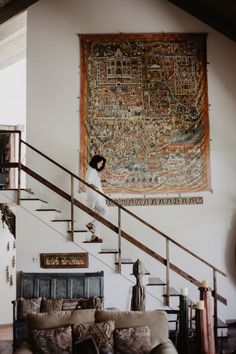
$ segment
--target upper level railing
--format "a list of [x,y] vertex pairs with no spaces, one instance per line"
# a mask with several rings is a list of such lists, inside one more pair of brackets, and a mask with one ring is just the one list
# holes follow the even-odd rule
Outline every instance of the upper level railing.
[[[74,234],[74,206],[78,207],[98,220],[103,224],[118,234],[118,269],[121,270],[121,239],[122,237],[130,242],[140,249],[166,266],[166,305],[169,306],[170,290],[170,270],[174,271],[198,287],[200,287],[201,283],[183,270],[170,262],[170,256],[169,251],[170,243],[175,245],[192,256],[199,261],[203,263],[212,270],[213,276],[213,288],[212,293],[214,297],[214,307],[215,331],[217,327],[217,300],[218,300],[226,305],[228,301],[217,292],[217,273],[218,273],[226,277],[227,275],[222,271],[187,248],[176,241],[161,231],[151,224],[144,220],[134,213],[124,207],[110,197],[94,188],[81,178],[28,143],[22,140],[21,135],[21,131],[16,130],[10,131],[4,131],[0,130],[0,134],[10,134],[8,133],[18,134],[18,161],[16,162],[4,163],[0,164],[0,167],[14,168],[18,168],[17,191],[17,201],[20,205],[21,171],[22,170],[67,200],[71,203],[71,233]],[[26,166],[22,164],[21,159],[22,144],[35,152],[68,174],[71,179],[71,191],[70,195],[54,185],[30,169]],[[166,258],[163,258],[152,250],[141,243],[122,230],[121,210],[128,214],[133,218],[137,220],[153,231],[158,235],[164,237],[166,241]],[[74,183],[75,179],[81,183],[103,197],[108,201],[118,207],[118,226],[116,226],[83,204],[74,197]]]

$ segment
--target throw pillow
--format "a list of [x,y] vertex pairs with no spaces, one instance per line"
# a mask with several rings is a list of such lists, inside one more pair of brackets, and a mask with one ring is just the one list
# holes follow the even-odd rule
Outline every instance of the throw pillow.
[[80,308],[84,309],[95,308],[95,304],[94,299],[96,297],[91,297],[87,299],[85,298],[79,298],[78,301],[77,309]]
[[113,321],[105,321],[107,322],[102,322],[94,324],[82,324],[73,327],[73,334],[74,342],[75,346],[76,346],[78,342],[89,337],[93,338],[99,350],[99,354],[113,354],[114,352],[114,347],[113,334],[115,327],[115,322]]
[[73,353],[76,354],[99,354],[99,350],[97,346],[93,337],[89,337],[75,344]]
[[72,354],[72,330],[71,326],[66,326],[62,327],[48,329],[37,329],[31,331],[32,335],[33,354],[52,354],[50,353],[64,354],[68,353]]
[[66,310],[65,311],[78,309],[78,300],[80,299],[76,298],[72,298],[70,299],[63,299],[62,310]]
[[115,353],[118,354],[149,354],[151,350],[150,335],[150,331],[149,327],[145,326],[146,327],[123,328],[125,329],[116,329],[114,333],[115,349]]
[[102,309],[103,307],[104,298],[103,297],[95,296],[94,297],[86,298],[79,298],[63,299],[62,310],[66,310],[83,309]]
[[43,297],[41,307],[41,312],[45,312],[60,311],[62,310],[63,299],[44,299]]
[[28,314],[37,313],[41,312],[40,311],[40,309],[42,298],[31,298],[27,299],[20,297],[17,302],[17,319],[20,320],[25,320]]

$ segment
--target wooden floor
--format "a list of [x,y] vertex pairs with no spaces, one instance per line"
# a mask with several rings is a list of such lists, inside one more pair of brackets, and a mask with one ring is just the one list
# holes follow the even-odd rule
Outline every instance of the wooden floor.
[[12,341],[13,337],[12,326],[0,326],[0,353],[3,354],[10,354],[13,352],[12,347]]
[[[218,349],[218,353],[221,354],[236,354],[236,323],[229,325],[229,334],[228,338],[218,339],[219,346]],[[12,346],[12,336],[13,338],[12,330],[12,326],[1,326],[0,329],[0,354],[9,354],[13,353]]]

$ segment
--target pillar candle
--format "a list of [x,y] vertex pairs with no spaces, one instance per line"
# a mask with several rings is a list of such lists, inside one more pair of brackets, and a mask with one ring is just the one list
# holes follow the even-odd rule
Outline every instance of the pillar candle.
[[196,309],[200,310],[204,310],[205,306],[204,307],[204,302],[205,301],[201,300],[197,302],[196,305]]
[[202,280],[201,283],[200,287],[207,288],[208,286],[208,281],[206,280]]
[[188,288],[186,287],[180,289],[180,294],[184,296],[188,296]]

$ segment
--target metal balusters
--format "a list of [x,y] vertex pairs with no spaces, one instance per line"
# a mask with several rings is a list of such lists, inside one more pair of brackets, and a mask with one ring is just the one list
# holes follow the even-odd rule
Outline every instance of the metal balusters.
[[121,210],[119,206],[118,209],[118,272],[121,273]]
[[18,134],[18,171],[17,188],[17,204],[20,205],[21,189],[21,131],[19,131]]
[[215,269],[213,269],[213,287],[214,305],[214,332],[215,344],[217,350],[217,321],[218,316],[217,303],[217,273]]
[[170,302],[170,284],[169,269],[170,271],[169,262],[170,264],[169,257],[169,241],[170,240],[166,239],[166,290],[165,305],[168,306],[169,306]]
[[74,237],[74,179],[72,175],[71,177],[71,238],[73,241]]

